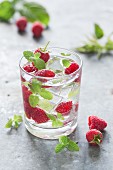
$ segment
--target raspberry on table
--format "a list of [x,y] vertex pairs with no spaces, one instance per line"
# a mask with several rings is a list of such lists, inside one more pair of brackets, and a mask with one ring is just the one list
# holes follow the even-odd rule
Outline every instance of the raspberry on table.
[[16,25],[17,25],[19,31],[25,31],[27,25],[27,21],[26,17],[22,17],[20,18],[16,21]]

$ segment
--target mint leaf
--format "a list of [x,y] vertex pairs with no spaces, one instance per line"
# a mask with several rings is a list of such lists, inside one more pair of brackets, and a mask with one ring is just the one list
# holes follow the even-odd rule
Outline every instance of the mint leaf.
[[45,99],[52,100],[53,98],[53,97],[52,93],[44,89],[41,89],[41,91],[39,91],[40,96],[44,98]]
[[39,101],[39,97],[34,94],[31,94],[29,97],[29,102],[31,106],[32,107],[36,107]]
[[55,116],[51,114],[47,114],[48,118],[53,121],[57,121],[56,120]]
[[55,119],[57,120],[52,121],[52,127],[58,128],[56,127],[62,127],[63,126],[63,122],[59,121],[61,120]]
[[69,67],[71,62],[69,60],[63,59],[62,62],[64,67]]
[[95,35],[97,39],[99,39],[103,37],[104,35],[104,33],[101,27],[97,24],[93,25],[95,26]]
[[55,148],[55,152],[58,153],[64,149],[65,147],[65,146],[61,144],[57,144]]
[[16,129],[20,126],[19,125],[18,121],[16,121],[14,122],[14,126]]
[[62,114],[61,113],[57,113],[57,118],[63,120],[64,120],[64,118]]
[[59,142],[64,145],[67,146],[69,143],[69,138],[66,136],[63,136],[59,137]]
[[26,17],[28,21],[32,22],[39,21],[45,25],[47,26],[49,22],[50,18],[48,13],[45,8],[41,5],[37,4],[39,3],[33,2],[25,2],[23,5],[23,6],[19,11],[21,15]]
[[40,70],[45,68],[45,64],[44,60],[43,60],[40,58],[36,59],[34,59],[34,63],[35,67],[39,69]]
[[7,0],[0,3],[0,20],[5,21],[7,21],[14,15],[15,11],[15,10],[11,2]]
[[40,99],[38,103],[39,107],[40,107],[48,112],[49,112],[53,109],[53,105],[50,103],[51,102],[46,99],[41,99],[43,100]]
[[14,121],[20,122],[19,123],[23,121],[22,116],[20,115],[14,115]]
[[24,51],[23,54],[24,56],[27,60],[32,62],[32,57],[33,59],[34,55],[32,51]]
[[11,128],[12,126],[13,120],[11,119],[9,119],[5,126],[5,128]]
[[108,39],[107,43],[105,44],[105,48],[108,52],[109,51],[113,50],[113,41],[110,39]]
[[37,52],[37,53],[34,54],[35,59],[38,59],[39,58],[41,54]]
[[80,93],[80,88],[78,86],[78,88],[70,91],[68,95],[68,99],[72,99],[70,98],[75,97]]
[[67,149],[71,151],[79,151],[79,147],[74,141],[70,140],[69,141],[69,145],[68,143]]
[[62,56],[70,56],[72,54],[66,53],[68,54],[65,53],[61,53]]
[[40,91],[41,87],[41,83],[36,79],[32,79],[32,81],[30,85],[29,86],[32,92],[34,93],[38,93]]

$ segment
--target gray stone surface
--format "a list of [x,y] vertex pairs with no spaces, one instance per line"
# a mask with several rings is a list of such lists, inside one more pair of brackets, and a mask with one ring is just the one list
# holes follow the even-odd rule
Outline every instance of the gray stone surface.
[[[67,169],[76,170],[112,170],[113,168],[113,95],[113,56],[107,56],[98,61],[96,57],[89,57],[81,54],[84,63],[83,70],[81,90],[78,126],[77,130],[71,136],[72,139],[79,141],[80,148],[80,152],[76,153],[71,153],[67,151],[63,151],[62,153],[56,155],[54,152],[54,148],[57,143],[56,139],[52,141],[39,139],[34,137],[27,132],[23,123],[18,130],[6,130],[4,127],[8,117],[16,113],[23,113],[21,90],[20,86],[18,62],[22,54],[22,51],[26,49],[34,49],[39,46],[45,44],[49,39],[52,46],[57,46],[71,49],[79,45],[85,34],[87,34],[93,30],[93,23],[98,22],[105,30],[107,34],[113,31],[113,0],[97,0],[93,1],[89,0],[53,0],[51,1],[47,0],[39,1],[46,6],[51,16],[50,29],[44,31],[43,37],[37,41],[34,40],[30,31],[32,25],[29,25],[27,32],[23,36],[18,34],[14,23],[7,25],[9,24],[0,23],[0,92],[0,163],[0,170],[69,170]],[[85,134],[88,130],[87,121],[87,116],[93,114],[94,114],[104,118],[108,122],[108,126],[104,134],[104,141],[100,147],[90,147],[85,138]]]

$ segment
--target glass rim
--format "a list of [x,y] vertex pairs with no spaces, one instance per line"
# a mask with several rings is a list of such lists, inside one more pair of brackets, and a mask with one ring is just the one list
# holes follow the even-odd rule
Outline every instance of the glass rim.
[[71,50],[65,49],[67,48],[54,47],[50,47],[49,46],[48,51],[51,49],[57,49],[66,50],[70,52],[71,54],[72,56],[72,54],[76,56],[80,61],[80,64],[78,69],[72,73],[70,74],[61,75],[57,77],[48,77],[38,76],[34,75],[31,73],[26,72],[21,66],[22,58],[23,60],[24,56],[22,56],[19,62],[19,66],[22,71],[28,75],[29,75],[35,78],[48,79],[46,80],[57,79],[61,77],[73,76],[72,75],[77,73],[81,70],[83,63],[83,62],[80,56],[75,52]]

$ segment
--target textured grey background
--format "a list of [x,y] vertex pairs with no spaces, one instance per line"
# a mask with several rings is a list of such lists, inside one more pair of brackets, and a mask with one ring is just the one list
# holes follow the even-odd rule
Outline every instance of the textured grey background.
[[[113,168],[113,95],[113,56],[107,56],[98,61],[96,57],[89,57],[81,54],[84,63],[83,70],[81,90],[79,114],[78,127],[75,133],[71,134],[72,139],[79,141],[80,152],[76,153],[71,153],[67,151],[63,151],[62,153],[56,155],[54,152],[54,148],[58,141],[53,141],[38,139],[29,134],[25,129],[24,124],[22,124],[18,130],[13,130],[11,131],[4,128],[6,122],[8,117],[16,113],[23,113],[21,90],[20,86],[18,62],[22,54],[22,51],[26,49],[34,49],[44,44],[49,40],[51,41],[51,45],[68,48],[70,49],[81,44],[79,43],[84,39],[84,35],[93,31],[93,26],[94,22],[98,23],[105,29],[106,35],[113,31],[113,0],[97,0],[93,1],[89,0],[51,0],[53,1],[46,0],[40,1],[48,10],[51,16],[50,29],[44,31],[43,36],[40,40],[36,41],[33,39],[30,31],[31,25],[27,28],[27,33],[23,36],[18,34],[14,21],[10,25],[2,23],[0,23],[0,123],[0,170],[69,170],[67,169],[76,170],[112,170]],[[85,138],[85,134],[88,130],[87,121],[87,116],[93,114],[103,117],[109,123],[104,135],[104,141],[100,147],[90,147]]]

